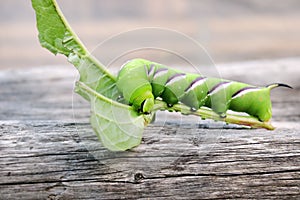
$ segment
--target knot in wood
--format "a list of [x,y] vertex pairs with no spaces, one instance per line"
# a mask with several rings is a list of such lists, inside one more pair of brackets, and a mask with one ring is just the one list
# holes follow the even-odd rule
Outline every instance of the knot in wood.
[[134,180],[135,182],[139,182],[140,180],[144,179],[144,175],[141,173],[139,172],[134,175]]

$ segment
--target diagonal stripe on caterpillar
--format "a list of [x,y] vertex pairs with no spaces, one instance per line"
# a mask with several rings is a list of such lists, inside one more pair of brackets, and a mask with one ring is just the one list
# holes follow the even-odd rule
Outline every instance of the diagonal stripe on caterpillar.
[[150,112],[154,104],[154,99],[161,97],[167,104],[171,106],[179,102],[191,107],[191,110],[196,110],[202,106],[209,107],[221,117],[226,117],[227,110],[247,113],[252,116],[256,117],[261,121],[268,121],[272,116],[272,107],[270,97],[270,90],[278,86],[291,87],[287,85],[279,83],[271,84],[265,87],[259,87],[239,82],[215,78],[205,77],[199,74],[185,73],[182,71],[166,67],[167,66],[142,59],[135,59],[126,63],[119,72],[116,83],[126,102],[142,113],[146,113]]

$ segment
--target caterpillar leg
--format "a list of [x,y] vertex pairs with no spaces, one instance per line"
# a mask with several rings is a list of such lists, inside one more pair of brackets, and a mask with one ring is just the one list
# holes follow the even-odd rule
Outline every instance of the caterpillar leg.
[[226,118],[227,114],[226,116],[226,112],[221,112],[223,113],[216,113],[218,114],[220,118]]

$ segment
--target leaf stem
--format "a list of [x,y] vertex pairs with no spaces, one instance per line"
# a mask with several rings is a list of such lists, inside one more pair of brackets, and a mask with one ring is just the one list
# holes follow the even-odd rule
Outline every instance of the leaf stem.
[[83,56],[80,52],[81,51],[72,51],[76,54],[81,57],[85,57],[93,64],[98,67],[99,70],[108,77],[114,81],[116,81],[116,77],[113,75],[108,71],[106,69],[102,63],[101,63],[91,54],[89,52],[83,43],[79,38],[75,32],[74,32],[64,16],[60,8],[55,0],[52,0],[52,2],[58,15],[59,15],[65,27],[72,36],[72,40],[74,40],[84,54]]
[[60,16],[60,18],[62,21],[65,27],[72,35],[74,41],[76,41],[77,45],[81,47],[80,48],[85,52],[88,52],[86,48],[78,37],[72,29],[71,27],[64,16],[60,8],[55,0],[52,0],[52,2],[58,15]]
[[80,90],[85,92],[86,93],[96,97],[107,103],[111,104],[115,106],[129,110],[133,110],[133,108],[131,106],[124,104],[118,102],[111,99],[100,94],[85,84],[85,83],[78,81],[74,84],[76,85],[76,90]]

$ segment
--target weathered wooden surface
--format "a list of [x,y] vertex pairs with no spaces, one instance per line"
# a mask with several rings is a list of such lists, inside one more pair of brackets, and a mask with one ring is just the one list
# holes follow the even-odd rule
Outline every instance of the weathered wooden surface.
[[[274,123],[278,128],[274,131],[240,129],[230,126],[222,130],[223,124],[206,121],[200,121],[196,118],[182,117],[178,115],[165,115],[161,113],[157,122],[146,129],[142,144],[131,151],[120,153],[112,153],[103,148],[94,135],[88,122],[89,111],[88,106],[82,99],[72,92],[73,85],[76,75],[75,70],[70,66],[36,68],[27,70],[9,70],[0,72],[0,199],[204,199],[235,198],[300,199],[300,107],[299,59],[257,63],[250,63],[236,64],[221,67],[220,72],[225,77],[250,81],[258,80],[259,85],[278,80],[293,85],[295,90],[280,89],[274,91],[272,97],[274,101]],[[246,76],[240,73],[245,69],[249,72]]]

